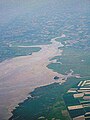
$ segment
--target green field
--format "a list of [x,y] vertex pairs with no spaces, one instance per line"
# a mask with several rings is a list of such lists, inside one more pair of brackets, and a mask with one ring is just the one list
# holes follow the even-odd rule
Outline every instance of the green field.
[[87,49],[86,51],[81,49],[77,49],[73,47],[65,47],[64,49],[63,47],[63,52],[61,56],[57,56],[52,59],[56,59],[58,61],[56,62],[60,62],[63,64],[57,63],[53,63],[49,64],[48,67],[49,69],[53,69],[55,71],[59,73],[65,74],[71,71],[69,70],[71,69],[73,70],[75,74],[79,74],[84,77],[90,76],[90,51],[89,53]]
[[[38,88],[37,88],[31,93],[29,94],[33,97],[32,98],[30,97],[23,102],[19,104],[19,107],[15,107],[17,108],[12,112],[13,114],[13,116],[8,120],[14,120],[12,119],[21,120],[37,120],[41,118],[39,117],[43,118],[40,120],[52,120],[52,118],[58,119],[61,120],[70,120],[70,117],[67,111],[66,106],[63,99],[63,96],[67,91],[68,90],[74,86],[77,85],[78,82],[85,79],[81,78],[79,79],[73,78],[71,78],[67,80],[68,81],[61,85],[60,85],[57,83],[42,87]],[[44,118],[40,117],[43,116]]]
[[[65,104],[70,115],[72,119],[76,117],[82,116],[83,115],[85,119],[86,120],[87,120],[87,116],[89,120],[90,118],[90,89],[89,90],[87,89],[89,88],[90,88],[90,87],[89,84],[87,85],[88,84],[86,83],[90,83],[90,79],[89,81],[87,80],[83,80],[81,84],[79,84],[81,81],[76,85],[73,86],[75,87],[71,88],[70,89],[66,94],[65,92],[64,98],[63,96],[65,103]],[[78,108],[71,109],[68,107],[76,106],[77,107],[78,105],[82,105],[82,108]],[[73,89],[77,92],[72,92]],[[76,94],[78,97],[75,97]],[[88,90],[89,91],[87,92],[85,91]],[[87,97],[87,99],[84,98]],[[81,93],[81,97],[80,95]]]

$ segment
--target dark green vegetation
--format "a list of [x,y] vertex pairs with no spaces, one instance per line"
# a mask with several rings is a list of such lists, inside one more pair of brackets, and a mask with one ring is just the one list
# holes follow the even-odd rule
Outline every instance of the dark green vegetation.
[[18,106],[13,112],[12,111],[13,115],[9,120],[13,120],[13,118],[17,120],[36,120],[40,117],[42,116],[46,118],[43,120],[52,120],[52,118],[54,118],[62,120],[69,120],[70,118],[68,114],[63,100],[63,96],[66,92],[69,89],[75,84],[77,84],[80,80],[84,80],[82,79],[70,78],[72,79],[67,80],[67,82],[61,85],[57,84],[57,83],[43,87],[37,88],[34,90],[35,91],[29,94],[33,97],[31,97],[27,99],[22,103],[19,104],[19,108]]
[[[90,118],[90,89],[87,88],[90,88],[90,80],[85,80],[84,82],[83,80],[81,84],[77,83],[79,84],[73,86],[73,88],[72,88],[65,94],[63,98],[64,98],[65,104],[68,110],[71,117],[72,118],[78,117],[83,115],[85,118],[85,120],[87,120],[87,116],[89,120]],[[75,106],[78,108],[71,109],[68,107],[73,107],[71,106]],[[82,108],[79,108],[76,106],[81,105],[82,105]],[[78,97],[75,97],[75,95],[78,95]],[[87,99],[84,98],[87,97]]]
[[64,99],[66,106],[70,106],[79,105],[80,104],[79,100],[74,98],[72,93],[70,94],[66,94],[64,97]]
[[[37,88],[31,93],[29,94],[33,97],[28,97],[24,102],[19,104],[19,107],[15,107],[17,108],[12,112],[13,114],[13,116],[8,120],[14,120],[12,119],[21,120],[37,120],[41,118],[43,118],[40,120],[52,120],[52,118],[54,118],[62,120],[70,120],[70,118],[66,108],[69,105],[75,105],[75,104],[79,105],[81,103],[77,100],[79,99],[74,99],[72,96],[72,94],[68,95],[70,94],[63,95],[71,88],[77,86],[77,84],[82,80],[83,82],[84,78],[78,78],[80,79],[73,78],[71,78],[67,80],[64,84],[60,85],[57,83],[42,87],[38,88]],[[80,108],[78,113],[78,110],[73,112],[71,111],[70,110],[70,114],[72,114],[72,116],[75,116],[83,114],[83,110],[81,109]],[[64,95],[64,100],[63,101],[63,97]],[[64,102],[65,99],[65,104]],[[44,118],[41,117],[43,116]],[[89,79],[88,77],[87,79]]]

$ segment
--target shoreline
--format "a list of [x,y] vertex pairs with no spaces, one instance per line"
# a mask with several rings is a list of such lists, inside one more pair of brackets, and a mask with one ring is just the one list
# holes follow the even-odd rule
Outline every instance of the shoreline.
[[[6,120],[11,117],[12,113],[11,113],[14,108],[15,110],[15,108],[18,104],[19,103],[25,100],[30,92],[34,91],[35,88],[48,85],[56,82],[60,82],[62,83],[66,81],[62,80],[64,76],[64,75],[58,73],[51,70],[47,68],[47,65],[52,61],[48,61],[55,56],[59,55],[59,57],[62,53],[62,50],[58,49],[58,47],[62,47],[63,45],[59,42],[56,41],[57,38],[61,38],[60,37],[56,37],[51,40],[52,44],[44,45],[36,45],[32,47],[41,47],[41,50],[38,52],[32,53],[32,55],[28,56],[22,56],[10,59],[10,60],[5,61],[1,63],[0,64],[0,82],[1,80],[0,87],[0,93],[1,93],[3,92],[4,96],[1,96],[1,94],[0,95],[1,100],[0,105],[0,107],[3,103],[2,110],[3,108],[3,112],[7,107],[6,114],[7,114],[6,116],[4,112],[5,118],[5,120]],[[56,81],[52,78],[54,78],[54,76],[59,76],[60,79]]]

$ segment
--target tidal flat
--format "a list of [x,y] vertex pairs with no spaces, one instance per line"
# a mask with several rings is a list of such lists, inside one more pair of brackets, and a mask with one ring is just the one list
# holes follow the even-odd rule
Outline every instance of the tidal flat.
[[[42,49],[38,52],[36,52],[29,56],[25,56],[17,57],[9,60],[3,61],[5,62],[0,63],[0,82],[1,80],[0,87],[0,94],[1,92],[0,100],[1,98],[0,104],[1,108],[0,106],[1,111],[3,111],[4,115],[4,117],[9,118],[7,117],[11,116],[11,111],[21,102],[27,97],[29,92],[31,91],[32,92],[35,88],[46,85],[53,83],[58,82],[62,83],[66,81],[62,80],[64,76],[61,74],[56,73],[58,72],[54,72],[46,67],[49,63],[50,61],[48,60],[56,55],[60,55],[62,52],[62,50],[59,50],[58,47],[62,47],[63,46],[60,42],[56,42],[57,37],[51,40],[52,44],[46,45],[38,45],[35,47],[39,47]],[[54,80],[54,76],[59,76],[59,79],[56,81]],[[46,77],[43,77],[44,76]]]

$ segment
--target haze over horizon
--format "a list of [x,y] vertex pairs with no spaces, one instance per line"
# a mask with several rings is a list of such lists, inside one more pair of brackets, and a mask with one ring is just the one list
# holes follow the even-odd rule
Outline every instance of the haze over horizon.
[[[0,24],[8,23],[9,22],[14,19],[16,18],[14,17],[18,17],[28,13],[31,15],[34,13],[39,14],[43,14],[43,12],[45,12],[46,9],[46,14],[47,13],[50,12],[55,9],[54,6],[54,5],[59,6],[59,4],[61,8],[59,9],[64,10],[68,10],[73,8],[69,7],[69,1],[72,2],[72,4],[71,2],[72,6],[76,8],[76,11],[80,12],[78,11],[81,10],[86,9],[87,12],[87,9],[85,8],[89,8],[85,6],[89,5],[90,1],[88,0],[86,2],[86,0],[78,0],[72,1],[68,0],[68,1],[66,0],[53,0],[55,1],[51,0],[37,0],[39,1],[35,0],[0,0]],[[85,1],[85,3],[85,4],[82,3]],[[77,7],[76,5],[77,3]],[[44,9],[45,9],[44,11],[43,9]]]

